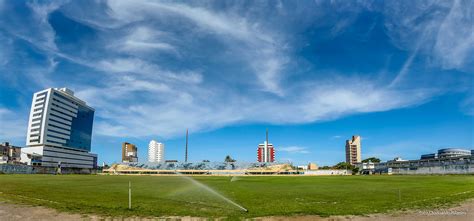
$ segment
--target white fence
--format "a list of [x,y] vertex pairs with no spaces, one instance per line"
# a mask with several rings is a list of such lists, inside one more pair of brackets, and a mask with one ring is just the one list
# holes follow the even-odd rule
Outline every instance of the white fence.
[[330,169],[328,170],[312,170],[304,171],[304,175],[351,175],[352,173],[352,171],[348,170],[340,170]]
[[392,174],[402,174],[406,175],[423,174],[474,174],[474,164],[468,164],[464,165],[455,165],[435,166],[429,167],[407,168],[392,168]]

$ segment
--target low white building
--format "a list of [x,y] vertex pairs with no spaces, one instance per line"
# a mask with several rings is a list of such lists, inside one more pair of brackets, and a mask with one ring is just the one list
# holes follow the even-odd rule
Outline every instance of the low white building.
[[300,165],[296,167],[299,169],[302,170],[308,170],[308,166],[306,165]]
[[369,161],[370,162],[365,162],[356,164],[357,167],[361,170],[373,170],[375,169],[375,165],[374,163]]
[[165,161],[165,157],[164,159],[165,153],[165,147],[163,143],[158,142],[154,140],[150,141],[148,149],[148,161],[152,163],[164,163]]

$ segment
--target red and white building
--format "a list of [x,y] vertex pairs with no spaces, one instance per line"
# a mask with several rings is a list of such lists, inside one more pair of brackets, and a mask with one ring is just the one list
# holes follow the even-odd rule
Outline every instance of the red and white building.
[[268,141],[264,141],[264,143],[258,145],[257,154],[257,161],[260,162],[274,162],[275,160],[275,150],[273,144],[269,143],[266,142]]

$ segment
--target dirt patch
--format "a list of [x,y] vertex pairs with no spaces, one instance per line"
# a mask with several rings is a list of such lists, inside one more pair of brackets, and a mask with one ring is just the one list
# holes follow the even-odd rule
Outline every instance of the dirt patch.
[[23,220],[27,221],[40,220],[54,220],[52,221],[61,220],[82,220],[82,215],[64,213],[60,213],[54,210],[48,208],[40,207],[33,207],[21,205],[9,204],[4,202],[0,202],[0,220],[6,220],[10,221]]
[[[265,217],[250,219],[257,221],[291,221],[295,220],[302,221],[470,221],[474,220],[474,199],[463,203],[459,206],[447,209],[423,210],[419,211],[401,212],[390,214],[377,214],[366,216],[333,216],[329,217],[309,216],[300,216],[282,217],[278,216],[272,217]],[[43,207],[20,205],[13,204],[5,202],[0,202],[0,220],[15,221],[34,221],[38,220],[59,221],[68,220],[72,221],[87,220],[93,221],[98,220],[122,220],[126,221],[151,220],[169,220],[192,221],[209,220],[195,217],[171,217],[149,218],[144,218],[130,217],[126,218],[114,217],[103,217],[92,215],[85,215],[65,213],[59,212],[55,210]]]
[[465,202],[458,206],[446,209],[422,210],[418,211],[400,212],[395,213],[391,214],[376,214],[365,216],[333,216],[329,217],[311,216],[313,215],[305,216],[283,217],[276,216],[274,217],[269,217],[255,218],[255,220],[260,221],[332,221],[474,221],[474,200],[470,200]]

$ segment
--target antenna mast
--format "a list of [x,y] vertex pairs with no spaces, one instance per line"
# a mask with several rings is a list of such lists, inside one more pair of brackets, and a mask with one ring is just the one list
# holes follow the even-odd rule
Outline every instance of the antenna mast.
[[185,156],[185,163],[187,163],[188,159],[188,129],[186,129],[186,141]]
[[268,127],[266,130],[266,140],[268,146]]

